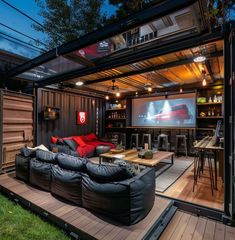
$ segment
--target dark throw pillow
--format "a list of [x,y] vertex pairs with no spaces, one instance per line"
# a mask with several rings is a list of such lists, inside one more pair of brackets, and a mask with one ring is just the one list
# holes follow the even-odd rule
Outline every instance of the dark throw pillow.
[[100,165],[89,162],[87,164],[87,171],[90,177],[99,182],[104,182],[121,181],[132,177],[133,175],[129,173],[129,172],[125,166],[116,165],[112,165],[100,164]]
[[37,150],[36,153],[36,159],[41,161],[44,162],[55,164],[56,162],[56,156],[57,154],[52,152],[40,150]]
[[76,151],[78,145],[77,144],[74,140],[70,139],[63,139],[64,143],[69,146],[70,149],[74,151]]
[[21,155],[25,157],[35,157],[36,155],[36,151],[29,149],[26,147],[22,148],[20,150]]
[[58,153],[56,157],[58,162],[58,165],[62,168],[68,170],[77,171],[86,172],[86,165],[89,159],[76,157],[62,153]]

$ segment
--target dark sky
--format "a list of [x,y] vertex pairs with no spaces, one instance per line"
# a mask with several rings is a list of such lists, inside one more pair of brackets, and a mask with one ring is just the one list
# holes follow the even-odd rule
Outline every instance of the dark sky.
[[[17,30],[37,39],[42,40],[46,37],[44,34],[35,30],[31,27],[32,23],[30,20],[11,8],[0,0],[0,23],[2,23]],[[38,15],[39,9],[37,5],[34,0],[8,0],[6,1],[39,22],[42,22],[42,18]],[[15,49],[15,43],[4,40],[0,34],[0,49],[4,49],[10,51],[18,51],[21,49],[21,54],[27,54],[27,49],[22,48]],[[10,30],[0,25],[0,32],[6,33],[10,35],[25,41],[29,43],[29,39]],[[103,10],[107,15],[111,15],[115,12],[115,8],[108,4],[108,0],[105,0],[104,7],[103,5]],[[33,58],[37,53],[32,51],[31,53],[29,52]]]

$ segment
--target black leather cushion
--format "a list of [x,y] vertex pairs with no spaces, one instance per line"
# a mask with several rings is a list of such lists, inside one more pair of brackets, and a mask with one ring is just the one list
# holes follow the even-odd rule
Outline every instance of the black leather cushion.
[[74,151],[76,151],[76,150],[78,146],[76,142],[74,140],[70,139],[63,139],[64,143],[69,146],[70,149]]
[[134,224],[138,222],[144,218],[149,212],[152,208],[154,204],[155,198],[155,169],[153,168],[146,168],[139,174],[131,179],[126,181],[127,183],[129,180],[130,192],[130,220],[129,224]]
[[61,168],[57,165],[52,166],[52,176],[51,189],[51,193],[73,203],[80,205],[82,204],[82,177],[80,173],[78,172],[66,170]]
[[61,168],[74,171],[86,172],[86,165],[88,161],[86,158],[80,158],[71,156],[63,153],[58,153],[56,157],[58,162],[58,164]]
[[124,184],[110,183],[99,183],[89,178],[89,176],[83,176],[82,183],[82,197],[83,207],[104,215],[121,222],[125,223],[129,222],[129,211],[130,207],[129,194],[129,186]]
[[36,151],[34,150],[29,149],[26,147],[22,148],[20,150],[21,155],[25,157],[35,157],[36,155]]
[[79,155],[76,151],[72,151],[69,147],[70,146],[65,145],[51,144],[50,145],[50,149],[53,153],[54,152],[64,153],[72,156],[79,157]]
[[132,177],[132,176],[125,166],[114,165],[102,164],[95,164],[90,162],[88,163],[87,164],[87,172],[90,177],[95,179],[96,181],[105,182],[119,181],[127,179]]
[[15,161],[16,173],[16,177],[20,179],[28,182],[29,180],[29,162],[31,158],[32,157],[25,157],[21,155],[16,155]]
[[82,185],[82,196],[83,206],[98,213],[100,213],[118,221],[126,225],[134,224],[138,222],[144,218],[148,214],[152,207],[154,203],[155,197],[155,169],[147,168],[139,174],[133,178],[118,182],[103,183],[99,183],[91,179],[87,176],[83,176]]
[[51,163],[55,164],[56,162],[56,156],[57,154],[52,152],[40,150],[37,150],[36,153],[36,159],[44,162]]
[[34,159],[30,161],[30,175],[29,180],[31,184],[36,186],[44,190],[49,191],[50,191],[51,181],[51,169],[53,165],[53,164],[48,163],[36,160],[37,159]]

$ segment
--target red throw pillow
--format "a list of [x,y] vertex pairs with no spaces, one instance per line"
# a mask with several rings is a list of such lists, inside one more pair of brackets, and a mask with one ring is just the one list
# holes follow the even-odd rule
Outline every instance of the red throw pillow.
[[56,144],[58,139],[60,138],[53,136],[51,136],[51,143]]
[[96,135],[94,133],[90,133],[90,134],[84,136],[84,140],[89,142],[90,141],[96,141],[98,139]]
[[85,145],[87,144],[83,141],[82,137],[78,136],[74,136],[72,139],[81,147],[87,146]]

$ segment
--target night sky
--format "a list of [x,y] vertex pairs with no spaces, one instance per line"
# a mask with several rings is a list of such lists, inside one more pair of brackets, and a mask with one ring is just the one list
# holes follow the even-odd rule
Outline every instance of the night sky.
[[[35,30],[31,26],[33,22],[29,19],[24,16],[13,9],[0,0],[0,23],[4,24],[28,35],[32,37],[43,41],[46,36],[42,33]],[[39,9],[37,5],[34,0],[5,0],[9,3],[20,10],[28,15],[37,21],[41,23],[43,19],[38,15]],[[39,54],[39,53],[30,49],[25,48],[17,46],[14,42],[10,42],[2,38],[2,35],[0,35],[0,48],[11,52],[15,52],[21,55],[24,55],[28,57],[34,57]],[[2,32],[17,38],[19,38],[24,41],[28,42],[31,40],[2,26],[0,26],[0,32]],[[108,4],[108,0],[106,0],[103,7],[103,11],[108,15],[112,15],[115,11],[115,7]]]

